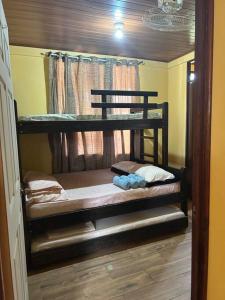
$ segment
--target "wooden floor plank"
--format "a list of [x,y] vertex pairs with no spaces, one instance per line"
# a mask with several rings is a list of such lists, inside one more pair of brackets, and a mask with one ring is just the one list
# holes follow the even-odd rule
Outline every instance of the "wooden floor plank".
[[191,288],[191,233],[189,229],[186,233],[175,235],[169,238],[155,241],[139,246],[107,255],[91,259],[46,272],[30,276],[28,280],[29,282],[30,300],[109,300],[190,300]]

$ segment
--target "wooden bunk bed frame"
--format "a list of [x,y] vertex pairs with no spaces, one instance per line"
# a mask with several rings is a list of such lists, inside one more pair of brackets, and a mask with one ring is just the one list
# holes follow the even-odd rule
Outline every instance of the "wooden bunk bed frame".
[[[56,121],[18,121],[17,110],[16,111],[18,147],[20,143],[20,136],[24,134],[71,132],[99,131],[130,130],[131,144],[130,160],[146,163],[145,157],[151,158],[153,164],[158,165],[180,177],[181,183],[181,188],[180,192],[167,195],[135,200],[123,203],[107,205],[95,208],[82,209],[82,210],[33,219],[27,218],[26,211],[26,198],[22,187],[22,196],[24,219],[25,234],[28,266],[33,268],[63,259],[91,252],[97,248],[111,243],[116,238],[123,240],[132,239],[136,237],[146,237],[160,233],[166,233],[185,228],[188,224],[187,209],[186,185],[185,181],[184,170],[178,170],[168,167],[168,103],[166,102],[160,104],[154,103],[149,103],[148,98],[158,96],[158,92],[97,90],[91,90],[92,95],[100,95],[102,100],[101,103],[92,103],[92,108],[102,108],[102,120],[96,120]],[[74,245],[70,245],[55,249],[51,249],[35,253],[31,253],[31,242],[33,237],[42,232],[46,227],[57,228],[58,224],[68,224],[77,223],[90,220],[94,221],[100,218],[105,218],[146,209],[179,203],[181,209],[185,215],[182,219],[169,221],[164,224],[157,224],[153,226],[141,228],[87,241]],[[126,108],[143,110],[143,118],[131,120],[107,120],[107,108]],[[107,103],[107,95],[144,97],[144,103]],[[140,130],[140,158],[136,160],[134,151],[135,135],[135,130]],[[162,118],[154,119],[148,119],[148,110],[159,109],[162,111]],[[153,154],[144,153],[144,141],[150,138],[153,142]],[[162,156],[161,163],[159,163],[159,133],[160,129],[162,133]],[[144,133],[146,129],[153,129],[153,136],[148,136]],[[20,168],[22,174],[21,163]]]

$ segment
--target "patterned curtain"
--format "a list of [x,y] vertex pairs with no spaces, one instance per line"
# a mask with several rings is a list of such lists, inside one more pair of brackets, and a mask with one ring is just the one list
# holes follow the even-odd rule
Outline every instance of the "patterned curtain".
[[[101,110],[91,108],[91,102],[101,102],[100,96],[91,96],[91,89],[112,89],[139,90],[138,65],[130,66],[126,64],[116,65],[115,60],[110,59],[103,63],[94,57],[89,60],[81,58],[78,61],[67,56],[63,57],[57,57],[49,56],[49,88],[50,92],[48,113],[66,113],[80,115],[101,115]],[[130,147],[130,135],[126,132],[104,132],[67,133],[53,134],[49,135],[49,139],[53,160],[53,172],[56,173],[105,168],[109,167],[115,162],[120,160],[129,159]],[[109,97],[106,101],[122,101],[130,102],[129,97],[121,97],[121,100],[117,97]],[[128,111],[118,110],[113,109],[110,113],[129,113]]]

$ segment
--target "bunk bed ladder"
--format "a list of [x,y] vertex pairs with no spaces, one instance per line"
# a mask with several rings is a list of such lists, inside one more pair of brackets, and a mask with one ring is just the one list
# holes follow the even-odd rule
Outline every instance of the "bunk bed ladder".
[[162,117],[163,121],[162,132],[162,165],[165,167],[169,166],[168,165],[168,125],[169,127],[168,121],[169,113],[168,102],[164,102],[162,105]]
[[[145,157],[152,159],[150,162],[157,166],[159,162],[158,155],[158,134],[158,128],[154,128],[153,131],[153,136],[147,135],[146,136],[145,130],[140,130],[140,159],[141,161],[145,161]],[[145,144],[145,141],[152,141],[153,150],[153,154],[149,153],[146,153],[144,148]]]

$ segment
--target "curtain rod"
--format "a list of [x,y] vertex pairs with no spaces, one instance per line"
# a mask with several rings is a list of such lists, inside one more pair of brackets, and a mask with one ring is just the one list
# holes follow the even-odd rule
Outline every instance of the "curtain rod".
[[112,60],[114,62],[119,64],[123,64],[125,62],[130,65],[135,64],[139,65],[144,63],[143,61],[139,61],[134,59],[133,60],[125,59],[107,58],[101,58],[94,56],[87,56],[79,55],[75,56],[69,55],[65,53],[59,52],[53,52],[49,51],[51,52],[41,53],[41,55],[42,55],[50,57],[64,58],[67,57],[71,59],[77,60],[83,59],[81,60],[91,61],[94,59],[100,62],[105,63],[108,61]]

